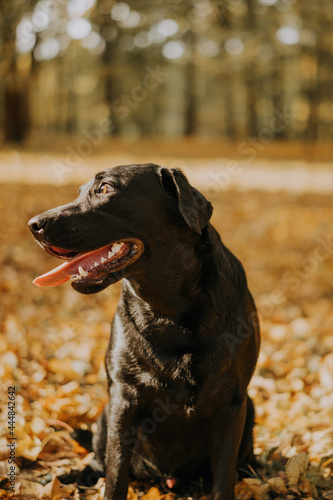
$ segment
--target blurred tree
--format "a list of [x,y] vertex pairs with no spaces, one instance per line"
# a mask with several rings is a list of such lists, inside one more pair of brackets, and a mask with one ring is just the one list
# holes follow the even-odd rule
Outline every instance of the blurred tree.
[[190,56],[187,61],[184,68],[185,76],[185,94],[184,98],[185,102],[185,127],[184,134],[188,136],[194,135],[197,131],[196,117],[196,105],[197,101],[196,94],[196,73],[195,50],[195,35],[193,31],[189,31],[189,32],[185,40],[187,45]]
[[[306,3],[299,0],[175,0],[169,2],[141,0],[17,0],[0,4],[0,32],[2,79],[0,84],[1,122],[6,140],[22,141],[30,128],[55,134],[82,133],[111,119],[110,132],[115,135],[131,135],[135,137],[154,135],[224,135],[232,138],[259,137],[264,133],[280,138],[312,140],[332,138],[332,42],[333,10],[330,0]],[[290,116],[280,127],[270,128],[277,114]]]
[[1,120],[3,125],[4,133],[4,137],[6,141],[20,142],[24,139],[29,128],[30,121],[29,98],[29,77],[31,73],[31,56],[29,53],[25,59],[19,59],[17,53],[15,43],[16,39],[15,30],[27,7],[27,2],[23,0],[17,0],[13,3],[5,2],[0,3],[0,48],[1,58],[2,90],[1,95],[3,115]]

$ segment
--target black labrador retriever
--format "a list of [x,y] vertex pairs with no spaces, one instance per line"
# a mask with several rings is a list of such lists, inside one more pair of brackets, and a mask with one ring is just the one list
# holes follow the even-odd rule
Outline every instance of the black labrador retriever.
[[54,286],[70,279],[75,290],[86,294],[95,293],[123,278],[121,298],[112,325],[112,333],[106,355],[106,367],[109,386],[109,402],[99,420],[98,432],[93,439],[95,457],[90,468],[106,475],[105,499],[126,500],[129,478],[163,480],[170,487],[201,479],[211,483],[213,499],[233,500],[237,467],[241,471],[254,464],[252,431],[254,418],[253,404],[246,391],[256,365],[260,342],[258,321],[255,305],[247,286],[246,275],[240,262],[223,244],[218,234],[211,224],[212,206],[200,192],[193,188],[180,170],[163,168],[153,164],[117,166],[99,173],[95,178],[82,187],[78,198],[73,202],[48,211],[30,220],[29,224],[34,237],[47,252],[66,261],[56,269],[34,280],[38,286]]

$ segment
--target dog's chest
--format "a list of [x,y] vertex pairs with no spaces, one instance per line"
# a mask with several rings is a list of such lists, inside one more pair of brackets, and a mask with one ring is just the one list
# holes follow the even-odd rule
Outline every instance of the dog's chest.
[[176,386],[183,386],[194,387],[196,384],[195,377],[193,371],[193,355],[190,353],[181,354],[165,353],[157,358],[151,351],[143,361],[141,354],[137,359],[137,378],[138,382],[144,384],[145,386],[160,389],[170,389]]
[[137,386],[140,393],[149,404],[159,401],[170,402],[175,412],[189,415],[194,411],[197,392],[197,383],[193,371],[191,354],[185,354],[176,358],[173,362],[166,362],[160,365],[158,368],[138,370],[137,375]]
[[202,371],[200,367],[200,353],[193,332],[187,328],[167,318],[155,315],[146,304],[131,295],[125,294],[119,304],[112,327],[112,334],[113,340],[110,344],[111,350],[107,356],[107,367],[111,380],[115,380],[114,376],[117,372],[116,379],[120,379],[138,391],[142,398],[151,400],[157,397],[168,398],[180,405],[183,409],[193,407],[195,401],[202,386]]
[[136,388],[141,395],[147,394],[149,398],[154,397],[170,398],[178,402],[183,407],[192,403],[197,386],[197,381],[195,376],[194,355],[192,349],[191,334],[180,327],[162,322],[151,324],[140,325],[140,331],[129,323],[123,323],[119,316],[115,321],[113,327],[114,342],[110,358],[109,368],[115,373],[115,368],[122,380]]

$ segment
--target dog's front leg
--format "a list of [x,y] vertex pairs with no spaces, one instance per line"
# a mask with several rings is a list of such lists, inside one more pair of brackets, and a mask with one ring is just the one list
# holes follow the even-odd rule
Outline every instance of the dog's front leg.
[[130,458],[133,447],[133,439],[127,439],[132,430],[137,407],[136,398],[131,391],[126,390],[122,384],[113,383],[110,392],[110,396],[107,437],[106,450],[106,473],[105,500],[126,500],[128,487]]
[[246,414],[246,400],[241,405],[223,413],[212,422],[210,444],[210,454],[213,477],[213,481],[212,500],[234,500],[234,489],[239,449],[245,422]]

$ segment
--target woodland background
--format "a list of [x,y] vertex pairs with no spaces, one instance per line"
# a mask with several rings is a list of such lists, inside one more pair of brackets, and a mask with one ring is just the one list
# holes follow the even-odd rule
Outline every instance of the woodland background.
[[292,0],[237,0],[221,1],[138,0],[126,3],[109,0],[14,0],[10,2],[1,2],[0,11],[1,80],[0,87],[0,123],[5,139],[20,142],[32,133],[39,135],[81,133],[83,129],[99,128],[102,122],[108,120],[110,135],[126,137],[176,137],[192,135],[238,139],[259,134],[265,127],[270,128],[273,115],[288,116],[288,127],[277,127],[273,138],[297,141],[330,141],[332,136],[332,119],[333,9],[330,0],[311,2]]
[[[75,198],[78,186],[100,170],[124,163],[154,162],[171,167],[182,167],[191,181],[214,205],[213,222],[228,247],[242,260],[259,312],[262,331],[262,347],[257,370],[249,388],[256,405],[255,451],[261,467],[236,485],[237,500],[312,499],[333,500],[333,314],[332,309],[333,235],[332,212],[333,166],[333,3],[329,0],[234,0],[138,1],[92,0],[4,0],[0,2],[0,346],[1,415],[0,460],[0,499],[102,499],[104,484],[103,478],[94,487],[62,486],[57,477],[73,468],[82,469],[92,456],[71,437],[72,428],[93,429],[106,399],[104,357],[111,321],[119,295],[118,284],[95,296],[83,297],[66,284],[52,289],[37,289],[30,281],[55,266],[55,260],[36,246],[27,229],[27,220],[36,214]],[[178,497],[161,485],[131,483],[128,500],[173,500]],[[10,471],[9,387],[15,387],[15,487],[11,492]],[[189,485],[188,498],[204,498],[199,485]]]

